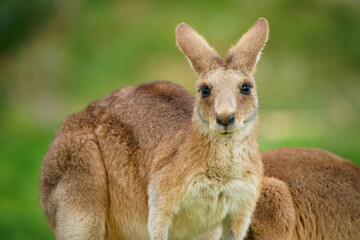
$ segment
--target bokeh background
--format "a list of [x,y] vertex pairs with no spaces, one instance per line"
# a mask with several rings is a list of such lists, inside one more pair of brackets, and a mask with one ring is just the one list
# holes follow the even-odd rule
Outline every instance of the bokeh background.
[[175,46],[174,30],[177,24],[184,21],[206,37],[222,56],[259,17],[266,17],[270,24],[270,39],[264,51],[256,73],[261,109],[261,130],[259,140],[262,151],[287,146],[316,147],[326,149],[360,164],[360,19],[360,0],[252,0],[195,1],[191,0],[174,1],[160,0],[155,1],[135,0],[120,1],[24,0],[1,0],[0,6],[0,239],[53,239],[41,210],[38,197],[40,168],[43,156],[57,129],[65,117],[80,110],[92,102],[123,86],[164,79],[178,83],[193,93],[196,79],[185,58]]

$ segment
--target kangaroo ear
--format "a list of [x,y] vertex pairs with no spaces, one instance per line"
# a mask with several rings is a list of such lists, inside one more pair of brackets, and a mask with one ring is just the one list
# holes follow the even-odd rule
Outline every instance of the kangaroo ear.
[[268,38],[269,28],[268,21],[264,18],[259,18],[252,28],[247,31],[241,38],[236,45],[231,48],[228,53],[225,64],[227,69],[236,69],[234,70],[242,69],[246,69],[249,73],[253,73],[255,69],[256,64],[260,57],[262,49],[266,42]]
[[189,26],[184,23],[182,23],[177,26],[175,31],[177,44],[180,48],[182,52],[186,55],[197,74],[201,74],[204,70],[210,70],[218,68],[224,65],[223,59],[218,55],[214,49],[209,46],[205,39]]

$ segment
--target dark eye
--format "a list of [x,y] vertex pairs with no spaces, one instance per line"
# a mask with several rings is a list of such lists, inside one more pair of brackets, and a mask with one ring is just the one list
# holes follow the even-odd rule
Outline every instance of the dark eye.
[[252,86],[250,84],[246,83],[244,83],[241,88],[240,91],[242,94],[249,95],[251,91]]
[[209,96],[211,94],[211,90],[207,87],[206,86],[202,88],[201,91],[202,97],[204,97],[204,98]]

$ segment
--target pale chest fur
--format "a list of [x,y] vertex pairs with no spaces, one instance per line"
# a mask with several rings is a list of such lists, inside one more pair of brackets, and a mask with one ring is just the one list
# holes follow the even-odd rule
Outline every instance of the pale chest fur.
[[257,174],[253,173],[246,168],[248,165],[245,161],[244,151],[241,146],[234,151],[221,151],[218,153],[222,156],[223,166],[210,166],[210,167],[192,177],[188,186],[187,191],[181,202],[177,206],[172,226],[170,229],[170,236],[174,236],[177,239],[191,239],[205,232],[222,222],[227,215],[238,214],[249,210],[249,206],[252,206],[257,197],[259,190],[259,181]]

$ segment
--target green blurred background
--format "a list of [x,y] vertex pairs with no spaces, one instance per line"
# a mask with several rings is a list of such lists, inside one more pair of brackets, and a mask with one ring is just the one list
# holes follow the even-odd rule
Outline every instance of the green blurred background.
[[13,0],[3,0],[0,4],[0,229],[0,239],[53,239],[41,210],[38,198],[40,169],[42,158],[58,127],[66,116],[82,109],[89,103],[106,95],[115,89],[148,81],[166,79],[180,84],[193,93],[196,79],[185,58],[175,46],[174,30],[177,24],[184,21],[206,37],[222,56],[259,17],[266,17],[270,24],[270,38],[258,67],[256,75],[261,108],[261,129],[259,141],[263,151],[284,146],[316,147],[326,149],[360,164],[359,124],[360,110],[360,0],[302,0],[204,1],[185,0],[181,1],[129,1]]

